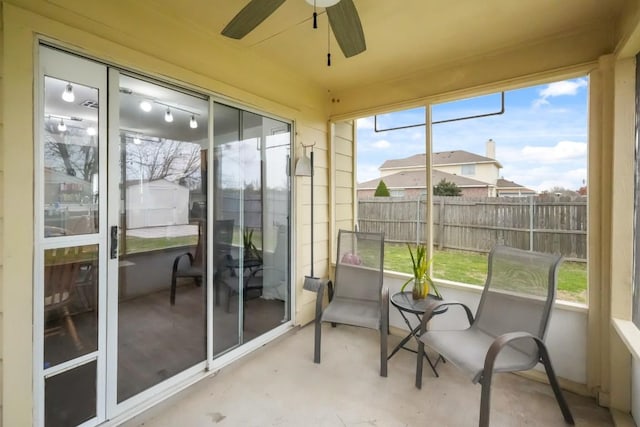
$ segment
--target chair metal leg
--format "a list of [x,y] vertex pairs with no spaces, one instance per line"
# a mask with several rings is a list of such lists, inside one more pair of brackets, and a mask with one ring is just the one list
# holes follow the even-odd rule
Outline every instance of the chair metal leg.
[[492,371],[487,372],[489,373],[484,372],[481,381],[481,388],[482,386],[481,395],[480,411],[479,420],[479,427],[489,427],[490,411],[491,386],[492,378]]
[[420,341],[418,345],[417,355],[417,359],[415,384],[416,388],[421,389],[422,383],[423,364],[424,354],[424,343]]
[[176,293],[176,278],[175,271],[172,275],[170,293],[170,303],[171,305],[175,305]]
[[380,371],[380,376],[387,377],[387,361],[388,363],[387,356],[387,329],[388,329],[386,325],[382,325],[380,332],[380,362],[381,366]]
[[314,351],[314,363],[319,364],[320,362],[321,340],[321,321],[319,317],[317,317],[315,321],[315,328]]
[[558,382],[549,356],[545,345],[538,341],[538,345],[541,361],[544,365],[547,376],[561,410],[566,423],[574,425],[575,423],[568,405],[561,390]]

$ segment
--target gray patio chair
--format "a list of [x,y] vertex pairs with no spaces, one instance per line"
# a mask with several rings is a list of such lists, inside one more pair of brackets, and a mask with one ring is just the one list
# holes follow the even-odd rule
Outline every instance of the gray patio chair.
[[[513,372],[531,369],[539,362],[543,364],[550,383],[565,420],[568,424],[574,424],[573,417],[561,391],[544,341],[556,291],[557,271],[561,260],[560,256],[527,251],[497,245],[489,254],[487,280],[480,300],[475,319],[467,306],[461,303],[444,300],[430,306],[423,318],[418,349],[415,386],[421,389],[424,346],[430,347],[469,376],[473,383],[480,383],[482,387],[479,422],[480,427],[489,426],[491,385],[493,372]],[[444,306],[461,306],[465,311],[471,327],[464,330],[427,330],[427,322],[433,311]]]
[[[338,324],[342,324],[379,330],[380,336],[380,376],[387,377],[387,346],[389,298],[388,289],[383,287],[384,235],[380,233],[354,232],[340,229],[338,236],[337,255],[335,274],[335,287],[332,283],[318,280],[305,280],[305,289],[317,292],[315,324],[315,336],[314,363],[320,363],[321,341],[321,322],[331,322],[334,327]],[[329,305],[323,310],[324,285],[328,285]]]

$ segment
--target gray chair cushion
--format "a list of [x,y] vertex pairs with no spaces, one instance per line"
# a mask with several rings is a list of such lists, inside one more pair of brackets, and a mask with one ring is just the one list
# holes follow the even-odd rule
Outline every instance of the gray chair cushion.
[[380,303],[377,301],[365,301],[358,299],[344,298],[336,297],[326,308],[323,312],[321,321],[338,323],[375,329],[379,329],[380,325]]
[[[485,357],[489,348],[496,338],[477,329],[468,329],[459,331],[440,331],[432,330],[422,336],[421,341],[435,350],[447,360],[456,366],[472,379],[475,384],[480,380],[484,367]],[[494,366],[494,372],[507,372],[531,369],[536,365],[538,360],[512,347],[507,345],[499,353]]]

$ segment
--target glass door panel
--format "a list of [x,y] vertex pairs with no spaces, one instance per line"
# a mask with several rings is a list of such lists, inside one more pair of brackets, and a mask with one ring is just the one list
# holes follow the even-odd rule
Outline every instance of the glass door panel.
[[43,123],[44,149],[44,236],[49,237],[98,233],[98,184],[98,89],[91,87],[46,76],[44,81],[45,103]]
[[105,195],[99,190],[105,188],[106,148],[106,110],[100,107],[106,103],[106,67],[41,45],[39,92],[39,141],[36,160],[36,251],[34,277],[35,323],[37,396],[44,396],[38,403],[35,424],[47,426],[94,425],[104,420],[104,388],[99,371],[105,367],[105,277],[106,246],[104,240]]
[[234,236],[230,252],[226,256],[225,268],[219,268],[216,283],[226,294],[225,309],[214,309],[213,331],[214,335],[214,355],[218,355],[267,332],[289,320],[289,214],[290,205],[289,192],[289,154],[291,137],[289,124],[229,106],[216,103],[214,107],[214,215],[217,223],[221,221],[231,221],[234,225]]
[[120,146],[119,183],[111,182],[120,188],[118,294],[117,402],[123,401],[206,359],[206,293],[207,285],[206,256],[208,227],[207,220],[207,193],[208,101],[133,77],[120,74],[119,103],[119,142]]
[[98,350],[98,308],[97,304],[98,244],[44,250],[44,337],[44,368],[46,369]]

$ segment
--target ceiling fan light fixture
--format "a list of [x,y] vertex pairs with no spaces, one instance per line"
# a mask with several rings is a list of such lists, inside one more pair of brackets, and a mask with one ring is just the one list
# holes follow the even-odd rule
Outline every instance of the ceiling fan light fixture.
[[198,124],[196,120],[194,115],[192,115],[189,124],[190,128],[195,129],[198,127]]
[[62,94],[62,99],[67,102],[72,103],[70,102],[74,102],[75,98],[75,96],[73,90],[73,86],[69,83],[68,83],[65,88],[64,92]]
[[61,132],[65,132],[67,129],[67,127],[63,120],[64,119],[61,119],[58,125],[57,129]]
[[97,133],[97,131],[95,127],[94,127],[91,126],[86,129],[86,133],[90,136],[95,136]]
[[313,6],[321,7],[325,8],[328,7],[333,6],[339,2],[341,0],[305,0],[307,3]]

